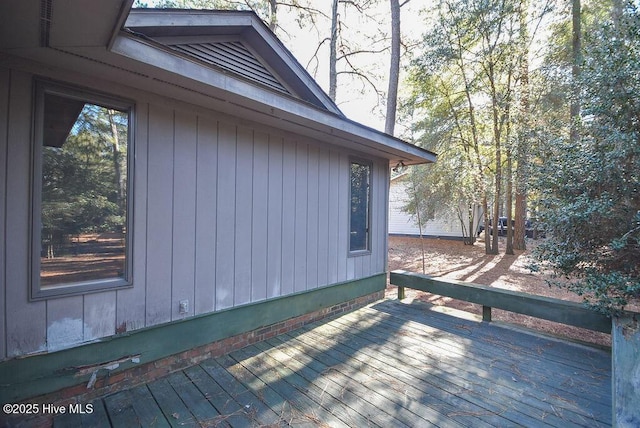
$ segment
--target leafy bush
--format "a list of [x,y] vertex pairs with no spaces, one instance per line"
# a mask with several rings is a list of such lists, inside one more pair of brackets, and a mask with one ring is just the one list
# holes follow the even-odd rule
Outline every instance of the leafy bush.
[[538,170],[541,210],[550,238],[536,249],[535,255],[537,262],[531,268],[550,267],[555,274],[554,283],[584,296],[588,304],[607,314],[615,314],[624,308],[631,300],[640,298],[640,15],[636,6],[629,2],[617,20],[605,23],[600,30],[587,36],[585,58],[580,80],[582,91],[582,121],[580,142],[572,147],[568,139],[560,138],[549,145]]

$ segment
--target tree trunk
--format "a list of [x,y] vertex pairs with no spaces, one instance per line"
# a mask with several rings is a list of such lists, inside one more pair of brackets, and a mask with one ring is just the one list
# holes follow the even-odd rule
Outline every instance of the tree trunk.
[[526,250],[527,191],[529,157],[530,111],[529,68],[528,58],[529,52],[529,36],[527,24],[528,0],[521,0],[519,13],[521,57],[519,77],[520,93],[520,110],[518,116],[518,130],[516,148],[515,195],[515,217],[514,240],[514,248],[518,250]]
[[125,204],[125,180],[122,173],[121,158],[121,154],[118,134],[117,125],[114,119],[115,111],[113,110],[108,110],[109,121],[112,135],[113,149],[113,161],[114,167],[115,183],[118,193],[118,207],[122,210],[124,210]]
[[493,136],[495,151],[495,167],[494,190],[493,225],[493,233],[490,254],[498,254],[498,247],[499,239],[498,235],[500,202],[502,190],[502,151],[500,109],[495,81],[494,64],[490,62],[488,68],[488,74],[492,98]]
[[580,87],[578,81],[580,75],[582,62],[581,43],[581,0],[572,0],[572,94],[570,108],[570,142],[573,147],[578,143],[580,137],[579,133],[580,115],[581,106],[580,105]]
[[329,63],[329,97],[335,102],[336,98],[337,82],[337,49],[338,27],[338,0],[333,0],[332,6],[331,25],[330,50]]
[[490,252],[487,254],[498,254],[499,234],[499,212],[501,192],[501,183],[502,177],[501,164],[501,151],[499,145],[496,148],[496,160],[495,191],[493,209],[493,217],[492,221],[493,233],[491,241]]
[[277,25],[277,0],[269,0],[270,15],[269,16],[269,27],[271,31],[275,32]]
[[412,174],[411,179],[412,189],[415,203],[417,220],[419,229],[419,238],[421,243],[422,265],[422,273],[425,274],[426,272],[426,263],[424,242],[423,235],[422,226],[422,222],[420,212],[421,210],[418,197],[418,191],[415,182],[415,178]]
[[390,0],[391,10],[391,51],[389,79],[387,97],[387,104],[385,122],[385,133],[393,136],[395,127],[397,104],[397,99],[399,76],[400,54],[400,7],[399,0]]
[[482,201],[484,222],[485,244],[485,254],[492,254],[490,239],[491,241],[490,227],[489,222],[490,224],[490,214],[488,202],[486,192],[484,192]]
[[507,224],[506,226],[507,230],[505,254],[510,255],[515,255],[514,250],[513,239],[514,231],[512,227],[513,209],[513,171],[512,150],[507,147],[506,155],[507,157],[506,173],[507,177],[506,190],[506,210]]

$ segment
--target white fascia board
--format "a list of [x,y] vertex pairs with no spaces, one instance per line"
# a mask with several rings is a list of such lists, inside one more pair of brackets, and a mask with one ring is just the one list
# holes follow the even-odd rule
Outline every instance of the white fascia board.
[[269,117],[273,120],[285,121],[295,125],[301,130],[313,131],[316,137],[323,135],[340,139],[350,140],[357,144],[373,149],[393,164],[401,160],[407,165],[431,162],[436,161],[436,155],[423,149],[340,116],[321,109],[293,98],[270,91],[223,72],[215,72],[209,67],[172,52],[159,48],[153,44],[127,35],[121,35],[114,41],[112,52],[163,71],[165,75],[173,79],[170,83],[198,91],[204,87],[211,90],[206,94],[226,101]]

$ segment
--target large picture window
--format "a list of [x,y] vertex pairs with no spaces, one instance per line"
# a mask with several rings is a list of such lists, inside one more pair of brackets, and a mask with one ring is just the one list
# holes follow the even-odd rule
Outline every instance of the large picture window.
[[370,251],[370,194],[371,164],[360,161],[350,161],[350,244],[349,246],[350,252],[366,252]]
[[131,275],[130,202],[132,105],[127,102],[71,88],[38,82],[36,94],[34,159],[33,244],[33,261],[32,298],[39,298],[98,290],[130,284]]

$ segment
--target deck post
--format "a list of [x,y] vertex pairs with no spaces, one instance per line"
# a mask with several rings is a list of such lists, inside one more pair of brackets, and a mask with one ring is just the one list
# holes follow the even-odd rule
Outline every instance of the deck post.
[[482,317],[483,321],[487,322],[491,322],[492,320],[492,308],[489,306],[482,305]]
[[613,317],[612,340],[612,391],[613,427],[635,427],[640,426],[640,320],[637,314],[625,313],[619,317]]
[[405,287],[399,286],[398,286],[398,300],[401,300],[405,298],[406,297],[405,292]]

